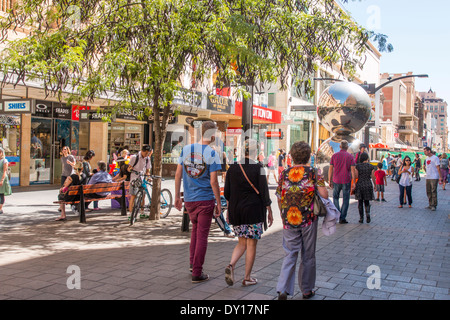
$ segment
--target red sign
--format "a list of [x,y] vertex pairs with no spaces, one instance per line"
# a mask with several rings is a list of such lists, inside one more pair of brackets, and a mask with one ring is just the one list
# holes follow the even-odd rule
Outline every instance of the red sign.
[[227,135],[241,135],[242,133],[242,128],[236,127],[228,127],[227,130]]
[[83,110],[90,110],[90,107],[88,106],[86,106],[72,105],[72,120],[77,121],[79,121],[80,117],[80,111]]
[[265,137],[268,138],[281,138],[282,135],[281,130],[272,130],[274,131],[269,131],[265,132]]
[[399,133],[394,133],[394,137],[397,138],[399,137]]
[[[281,123],[281,115],[282,115],[280,111],[270,109],[259,106],[253,105],[253,119],[257,120],[261,120],[265,121],[269,123]],[[235,115],[240,116],[242,116],[242,102],[236,100],[235,105]]]

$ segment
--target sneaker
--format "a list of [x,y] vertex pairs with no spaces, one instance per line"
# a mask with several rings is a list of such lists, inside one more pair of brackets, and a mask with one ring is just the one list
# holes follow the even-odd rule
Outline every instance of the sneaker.
[[374,200],[380,202],[380,199],[376,198],[378,199]]
[[202,273],[201,276],[192,276],[192,283],[198,283],[203,282],[209,280],[209,275]]
[[426,209],[432,209],[432,207],[431,206],[427,206],[427,207],[424,208]]
[[436,211],[436,207],[431,207],[431,211]]
[[383,202],[387,202],[384,198],[380,200]]
[[338,222],[341,224],[346,224],[349,222],[347,220],[343,219]]

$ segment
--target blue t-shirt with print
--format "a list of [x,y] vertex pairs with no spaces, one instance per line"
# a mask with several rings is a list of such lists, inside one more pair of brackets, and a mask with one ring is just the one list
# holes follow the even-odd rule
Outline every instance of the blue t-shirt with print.
[[183,166],[183,183],[184,201],[187,202],[214,200],[215,198],[210,181],[210,173],[221,170],[221,164],[219,156],[210,146],[196,143],[183,147],[178,163]]

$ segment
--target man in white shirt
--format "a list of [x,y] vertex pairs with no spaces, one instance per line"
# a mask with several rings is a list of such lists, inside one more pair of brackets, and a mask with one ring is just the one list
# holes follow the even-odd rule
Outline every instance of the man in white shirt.
[[437,190],[438,182],[442,180],[440,169],[440,162],[439,158],[432,153],[430,147],[424,147],[424,153],[427,157],[424,164],[424,168],[426,172],[426,190],[429,201],[429,205],[426,209],[431,209],[431,211],[435,211],[437,206]]
[[[152,148],[148,145],[143,145],[140,152],[136,155],[130,156],[129,166],[128,170],[131,171],[129,192],[131,196],[129,203],[129,209],[132,213],[135,198],[140,188],[134,188],[132,182],[140,176],[131,170],[143,173],[149,175],[151,171],[151,162],[150,158],[153,152]],[[145,196],[142,200],[145,201]]]

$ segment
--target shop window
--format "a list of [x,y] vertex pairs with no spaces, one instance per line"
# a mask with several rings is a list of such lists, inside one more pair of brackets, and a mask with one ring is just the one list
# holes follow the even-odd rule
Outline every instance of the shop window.
[[166,137],[163,148],[163,163],[170,163],[174,164],[178,163],[178,160],[181,154],[182,149],[186,144],[188,136],[188,130],[182,125],[169,125],[167,133],[166,132]]
[[19,186],[20,182],[20,130],[21,120],[19,116],[0,115],[0,142],[1,146],[4,150],[6,158],[9,164],[7,173],[10,180],[11,186]]
[[51,133],[52,119],[31,118],[30,164],[30,184],[46,184],[50,183],[51,165]]

